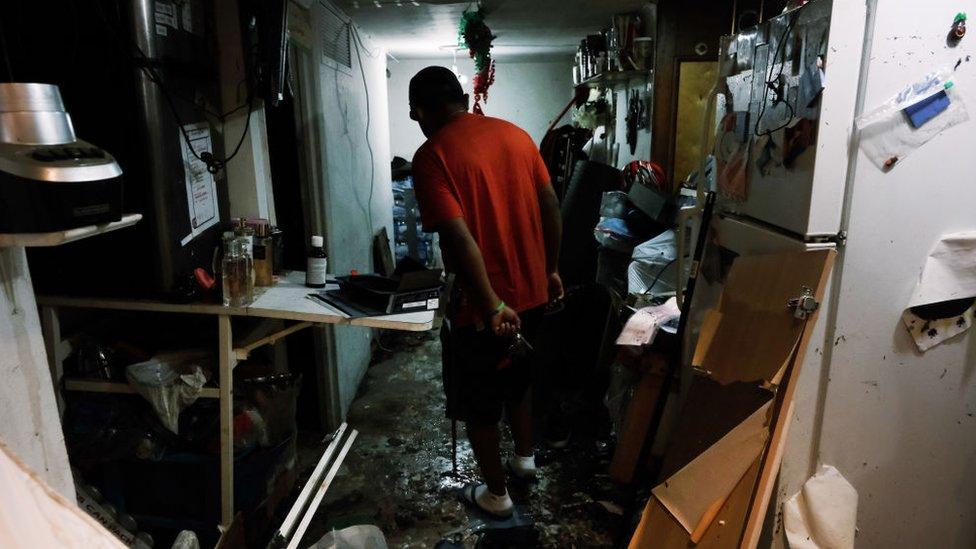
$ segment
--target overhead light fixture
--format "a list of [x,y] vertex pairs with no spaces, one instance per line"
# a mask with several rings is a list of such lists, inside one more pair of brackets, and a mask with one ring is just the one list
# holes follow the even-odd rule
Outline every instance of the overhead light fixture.
[[452,70],[462,86],[466,85],[469,80],[467,76],[460,72],[458,67],[455,63],[452,67]]
[[457,49],[455,49],[453,54],[454,56],[452,67],[452,71],[458,79],[462,86],[466,85],[468,81],[468,77],[462,73],[460,71],[457,64],[457,58],[456,53]]

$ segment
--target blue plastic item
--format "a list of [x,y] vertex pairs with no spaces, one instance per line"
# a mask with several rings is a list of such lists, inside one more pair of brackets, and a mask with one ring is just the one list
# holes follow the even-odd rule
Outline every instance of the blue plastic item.
[[944,90],[902,109],[908,117],[913,127],[918,128],[948,108],[950,104],[950,100],[945,90]]

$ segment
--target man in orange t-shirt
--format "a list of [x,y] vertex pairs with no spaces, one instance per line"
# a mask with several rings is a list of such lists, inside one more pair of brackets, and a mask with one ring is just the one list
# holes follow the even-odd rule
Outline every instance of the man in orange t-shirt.
[[465,422],[467,433],[486,484],[468,485],[462,493],[465,501],[496,517],[511,516],[513,504],[508,494],[500,454],[498,423],[506,410],[513,434],[516,455],[506,463],[511,474],[523,479],[535,475],[531,422],[531,365],[511,349],[519,336],[531,341],[548,301],[562,298],[562,284],[557,271],[561,224],[558,200],[550,184],[548,172],[535,145],[527,133],[507,121],[468,113],[468,98],[453,72],[443,67],[427,67],[412,78],[409,91],[411,118],[419,123],[427,139],[414,156],[413,169],[416,196],[424,229],[438,232],[446,268],[456,276],[458,290],[442,334],[444,383],[448,418]]

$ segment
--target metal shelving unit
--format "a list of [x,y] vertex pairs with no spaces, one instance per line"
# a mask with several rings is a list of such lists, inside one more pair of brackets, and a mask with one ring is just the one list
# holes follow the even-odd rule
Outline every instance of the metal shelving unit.
[[620,83],[628,83],[640,79],[651,79],[653,76],[653,70],[630,70],[626,71],[609,71],[598,74],[582,81],[580,85],[586,85],[592,87],[610,86]]

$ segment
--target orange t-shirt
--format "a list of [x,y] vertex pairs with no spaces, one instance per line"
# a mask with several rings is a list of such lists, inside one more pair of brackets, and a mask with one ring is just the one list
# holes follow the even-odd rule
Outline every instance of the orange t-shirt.
[[[414,187],[424,229],[433,232],[441,222],[456,218],[463,218],[483,256],[491,285],[500,298],[518,313],[546,304],[548,297],[545,246],[538,196],[540,188],[549,184],[548,171],[532,139],[525,131],[504,120],[466,113],[458,115],[420,147],[413,159]],[[464,301],[463,295],[454,320],[460,326],[480,320],[483,311],[475,311]]]

